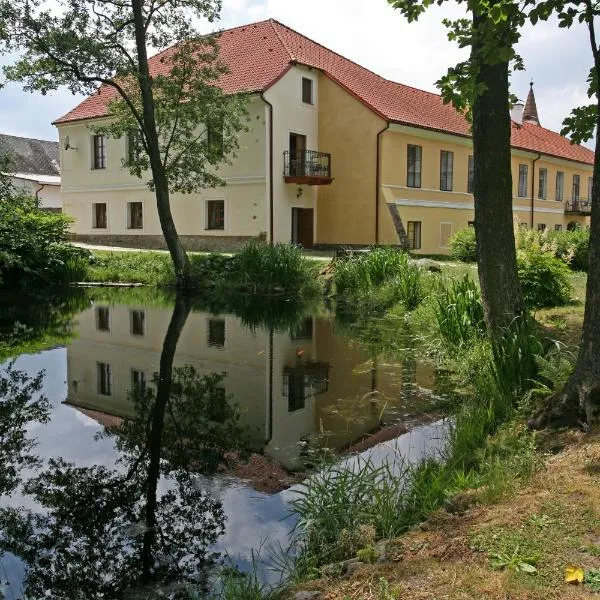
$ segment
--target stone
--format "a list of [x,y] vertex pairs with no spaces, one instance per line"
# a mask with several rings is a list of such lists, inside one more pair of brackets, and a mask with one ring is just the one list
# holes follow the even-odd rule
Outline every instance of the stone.
[[318,600],[321,595],[321,591],[299,591],[294,596],[294,600]]
[[431,272],[440,273],[442,270],[440,264],[430,259],[422,259],[416,259],[411,261],[412,264],[425,270]]
[[346,577],[350,577],[354,575],[356,573],[361,570],[366,566],[364,562],[358,561],[351,563],[347,565],[345,573]]
[[378,556],[377,562],[381,563],[387,561],[387,547],[390,540],[380,540],[375,546],[375,550]]

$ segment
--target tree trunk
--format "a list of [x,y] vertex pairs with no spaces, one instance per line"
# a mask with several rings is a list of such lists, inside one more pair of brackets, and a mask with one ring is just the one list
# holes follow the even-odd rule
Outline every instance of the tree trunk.
[[145,531],[144,535],[142,553],[142,578],[145,583],[150,582],[153,563],[153,549],[156,542],[156,523],[157,489],[160,472],[160,464],[165,414],[171,393],[173,363],[179,339],[190,312],[191,306],[188,298],[178,292],[173,312],[165,337],[161,354],[159,375],[154,406],[151,413],[148,441],[149,461],[146,484]]
[[575,368],[564,388],[549,397],[541,411],[529,424],[533,428],[569,426],[579,426],[584,423],[591,426],[600,425],[600,134],[600,101],[598,99],[595,156],[591,204],[591,218],[588,271],[584,320],[582,338]]
[[[490,65],[476,58],[485,52],[478,46],[476,37],[472,49],[473,60],[480,67],[475,84],[485,86],[485,91],[475,97],[473,107],[474,187],[476,241],[478,270],[486,323],[491,333],[509,324],[524,308],[517,270],[512,199],[511,153],[510,149],[511,125],[509,110],[509,92],[508,63],[504,62]],[[486,17],[474,16],[474,26],[480,24]]]
[[190,269],[190,263],[186,252],[182,245],[172,216],[168,180],[160,153],[159,139],[155,117],[155,106],[147,55],[146,42],[146,30],[142,8],[143,0],[132,0],[132,6],[134,18],[136,45],[138,60],[139,84],[141,93],[143,122],[155,192],[158,213],[162,231],[173,262],[178,286],[185,287],[189,285]]

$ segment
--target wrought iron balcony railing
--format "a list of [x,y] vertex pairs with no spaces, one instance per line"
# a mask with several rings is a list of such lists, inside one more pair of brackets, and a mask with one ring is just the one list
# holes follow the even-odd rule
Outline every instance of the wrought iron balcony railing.
[[591,215],[591,202],[588,200],[576,199],[566,201],[565,206],[565,214]]
[[293,183],[303,183],[311,185],[328,184],[332,182],[331,171],[331,154],[310,150],[301,150],[293,153],[289,151],[284,152],[284,175],[286,182]]

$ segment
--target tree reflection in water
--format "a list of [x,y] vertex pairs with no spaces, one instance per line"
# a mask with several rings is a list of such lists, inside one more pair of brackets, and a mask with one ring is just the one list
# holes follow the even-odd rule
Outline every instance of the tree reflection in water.
[[[191,593],[203,593],[208,589],[211,570],[220,558],[209,549],[224,530],[225,516],[219,501],[200,489],[197,474],[215,472],[232,458],[246,452],[246,432],[239,423],[239,413],[226,399],[219,386],[224,374],[199,375],[192,367],[173,369],[176,348],[192,305],[186,296],[178,294],[163,345],[155,391],[138,389],[132,392],[136,416],[106,433],[114,435],[120,456],[113,470],[102,466],[79,467],[59,459],[49,461],[45,470],[23,484],[23,491],[39,505],[38,511],[11,508],[0,511],[0,551],[10,551],[27,563],[26,597],[50,597],[57,600],[90,600],[98,598],[189,598]],[[21,410],[18,422],[37,417]],[[41,383],[35,379],[31,392]],[[18,453],[13,462],[21,464]]]

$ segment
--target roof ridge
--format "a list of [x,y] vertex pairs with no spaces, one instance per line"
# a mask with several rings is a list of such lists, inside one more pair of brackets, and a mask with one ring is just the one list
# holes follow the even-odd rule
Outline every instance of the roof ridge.
[[[441,98],[441,94],[433,92],[384,77],[371,69],[349,58],[306,35],[283,23],[275,19],[268,19],[274,24],[276,24],[303,38],[348,62],[372,74],[382,81],[403,87],[415,90],[419,92],[428,94],[436,97]],[[291,60],[297,60],[294,56]]]
[[274,24],[283,25],[274,19],[269,19],[268,21],[277,37],[290,58],[290,61],[295,61],[296,59],[292,52],[283,39]]
[[540,125],[533,123],[525,123],[524,125],[531,126],[530,133],[537,139],[543,142],[544,141],[542,137],[538,135],[535,128],[540,129],[553,134],[569,142],[571,146],[582,149],[589,153],[593,156],[595,154],[594,151],[581,144],[577,144],[575,143],[567,137],[562,135],[562,134],[551,129],[546,128]]
[[45,139],[22,136],[13,135],[13,134],[0,133],[0,137],[9,137],[17,139],[47,143],[58,144],[60,143],[56,140],[49,140]]

